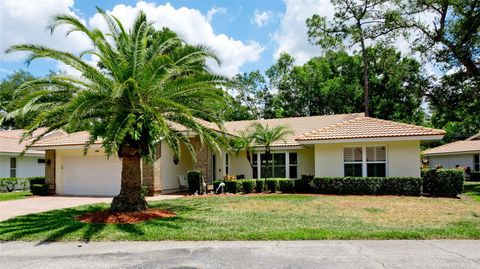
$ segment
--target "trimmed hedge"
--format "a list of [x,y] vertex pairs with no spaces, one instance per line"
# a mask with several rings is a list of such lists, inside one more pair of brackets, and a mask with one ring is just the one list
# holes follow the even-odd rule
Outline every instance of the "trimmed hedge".
[[278,180],[279,184],[279,188],[282,193],[293,193],[294,189],[294,181],[290,179],[280,179]]
[[196,170],[192,170],[187,172],[188,189],[189,189],[190,194],[195,194],[195,193],[199,194],[203,194],[203,177],[201,171]]
[[279,179],[273,178],[269,179],[267,179],[267,189],[272,193],[274,193],[278,191],[279,187]]
[[18,187],[23,186],[23,189],[25,189],[26,185],[25,179],[21,178],[10,177],[6,178],[0,178],[0,190],[6,190],[7,192],[11,192],[15,190]]
[[31,188],[33,184],[45,184],[46,182],[46,181],[45,177],[40,177],[41,176],[37,177],[30,177],[25,179],[28,180],[30,185],[30,189]]
[[264,179],[260,179],[256,180],[256,187],[255,185],[256,192],[261,193],[264,191],[265,187],[265,183]]
[[224,183],[224,180],[217,180],[212,182],[213,184],[213,190],[216,194],[218,187],[219,189],[219,185],[222,183]]
[[463,192],[464,176],[463,171],[456,169],[433,169],[423,173],[423,191],[433,196],[448,197],[455,197]]
[[308,193],[312,192],[310,184],[314,177],[311,175],[303,175],[302,174],[301,179],[298,179],[294,180],[294,191],[297,193]]
[[381,177],[324,177],[320,178],[315,178],[312,180],[313,186],[313,191],[316,193],[329,194],[345,194],[368,195],[399,195],[418,196],[421,194],[422,186],[422,178],[410,177],[391,177],[387,178]]
[[246,193],[250,193],[254,192],[256,183],[256,180],[250,179],[246,179],[248,180],[243,180],[241,181],[242,185],[243,192]]
[[235,193],[240,192],[242,191],[242,181],[238,180],[234,180],[232,181],[227,181],[225,182],[226,192],[237,194]]
[[480,171],[474,171],[470,173],[470,181],[480,181]]
[[33,195],[46,196],[49,194],[48,185],[46,184],[32,184],[30,188],[30,190]]

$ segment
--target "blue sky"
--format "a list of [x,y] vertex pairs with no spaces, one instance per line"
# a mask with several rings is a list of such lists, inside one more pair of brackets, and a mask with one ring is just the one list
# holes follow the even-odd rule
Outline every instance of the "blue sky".
[[[2,52],[11,45],[19,43],[33,43],[42,44],[77,53],[89,46],[83,38],[72,36],[66,39],[61,30],[52,37],[46,27],[54,13],[71,13],[86,21],[91,26],[99,26],[95,5],[117,16],[128,25],[128,21],[141,9],[146,9],[150,19],[155,22],[160,21],[158,26],[166,25],[181,33],[189,43],[205,43],[218,51],[225,64],[215,71],[229,75],[239,72],[246,72],[258,69],[264,70],[273,63],[280,52],[288,49],[280,48],[280,38],[302,40],[300,47],[309,47],[305,33],[296,33],[295,27],[304,28],[304,20],[313,13],[309,7],[314,6],[319,9],[324,1],[329,5],[328,1],[312,0],[290,1],[272,0],[256,1],[252,0],[220,1],[203,0],[153,1],[135,1],[115,0],[103,1],[81,0],[44,0],[40,1],[18,0],[1,0],[1,16],[0,77],[4,77],[16,70],[23,68],[37,75],[45,75],[51,70],[69,71],[68,67],[62,66],[50,60],[36,60],[28,68],[25,64],[26,55],[11,54],[7,55]],[[290,36],[284,35],[281,25],[292,25]],[[305,54],[293,44],[290,52],[296,51]],[[287,10],[295,10],[302,15],[288,14]],[[295,21],[296,25],[284,20],[288,16]],[[205,37],[195,35],[196,31]]]
[[[50,70],[76,73],[72,68],[49,60],[36,60],[28,68],[24,63],[27,55],[18,53],[8,54],[3,53],[10,45],[22,43],[36,43],[71,52],[78,53],[92,47],[85,37],[77,33],[65,38],[65,29],[58,29],[52,36],[46,27],[51,21],[53,15],[59,13],[67,13],[77,16],[91,27],[106,29],[100,15],[96,13],[95,6],[98,5],[109,13],[115,15],[126,25],[130,25],[139,10],[144,10],[154,26],[159,28],[166,26],[180,34],[188,43],[209,45],[223,61],[222,67],[212,66],[212,69],[216,72],[231,76],[239,72],[248,72],[258,69],[263,71],[276,61],[281,52],[286,52],[294,56],[297,64],[302,64],[312,57],[319,55],[322,50],[309,44],[306,33],[305,20],[314,14],[319,14],[331,19],[335,10],[329,0],[232,0],[228,1],[194,0],[153,1],[111,0],[98,1],[88,0],[0,0],[0,79],[21,68],[25,69],[39,76],[48,74]],[[400,40],[394,44],[404,52],[408,52],[408,41]],[[85,59],[94,64],[96,59]]]

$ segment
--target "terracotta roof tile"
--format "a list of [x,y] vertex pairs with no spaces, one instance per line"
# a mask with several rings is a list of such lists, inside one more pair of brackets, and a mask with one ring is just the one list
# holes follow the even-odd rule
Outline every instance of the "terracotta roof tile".
[[[47,130],[46,128],[40,128],[33,133],[32,137],[25,140],[21,142],[20,141],[25,130],[20,129],[12,130],[4,130],[0,131],[0,153],[9,153],[20,154],[24,150],[26,146],[30,145],[33,139]],[[41,155],[45,153],[42,151],[30,149],[26,151],[26,154]]]
[[308,132],[303,134],[297,138],[298,141],[319,140],[345,139],[368,138],[391,137],[425,136],[440,135],[444,135],[445,131],[437,129],[429,128],[408,124],[384,120],[368,117],[359,117],[354,119],[345,121]]
[[425,155],[446,154],[450,153],[471,152],[480,152],[480,140],[467,140],[463,141],[458,141],[447,144],[437,147],[425,150],[423,153]]
[[247,130],[252,124],[257,122],[263,125],[267,125],[270,127],[275,127],[280,125],[284,125],[290,128],[293,132],[293,134],[286,137],[286,141],[280,141],[273,144],[273,146],[295,146],[299,145],[295,139],[297,137],[311,130],[326,127],[330,125],[361,117],[365,117],[363,113],[355,113],[353,114],[344,114],[328,115],[304,117],[297,117],[273,119],[252,120],[236,121],[225,122],[224,126],[227,132],[235,135],[239,135],[241,131]]

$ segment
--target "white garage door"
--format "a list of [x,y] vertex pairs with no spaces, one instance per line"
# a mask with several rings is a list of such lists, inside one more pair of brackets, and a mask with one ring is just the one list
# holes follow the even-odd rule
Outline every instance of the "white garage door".
[[63,162],[64,188],[64,194],[69,195],[81,195],[104,196],[115,196],[119,194],[121,182],[121,161],[117,158],[113,158],[107,159],[102,156],[97,156],[93,157],[89,156],[83,156],[81,157],[64,157]]

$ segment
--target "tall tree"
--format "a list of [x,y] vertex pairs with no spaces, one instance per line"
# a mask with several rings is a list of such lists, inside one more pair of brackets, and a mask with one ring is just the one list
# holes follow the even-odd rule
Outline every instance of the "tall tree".
[[[15,109],[16,105],[15,98],[15,90],[22,84],[28,81],[34,80],[35,78],[32,74],[26,71],[22,70],[18,70],[9,75],[5,78],[1,80],[0,85],[0,116]],[[32,119],[31,115],[22,119],[12,120],[3,122],[0,128],[23,128],[29,124]]]
[[[453,67],[463,67],[468,75],[477,81],[480,81],[480,2],[477,0],[431,0],[417,1],[403,0],[397,5],[397,9],[388,13],[385,31],[406,30],[403,32],[409,36],[413,37],[412,48],[430,59],[443,64],[446,69],[450,69]],[[433,18],[428,20],[425,18]]]
[[311,43],[319,45],[323,48],[328,49],[343,47],[343,42],[350,42],[351,46],[359,44],[361,49],[363,65],[364,97],[364,105],[365,115],[369,117],[369,85],[368,74],[367,53],[366,51],[367,47],[366,42],[370,39],[378,38],[380,33],[378,30],[384,22],[384,10],[387,10],[390,0],[332,0],[332,3],[335,7],[334,19],[328,22],[326,18],[316,14],[307,19],[306,23],[308,28],[308,38]]
[[[71,53],[33,44],[16,45],[10,48],[8,52],[20,51],[32,53],[30,60],[41,58],[50,58],[66,64],[79,71],[82,77],[55,75],[48,78],[38,79],[22,84],[18,90],[36,89],[37,91],[22,97],[23,108],[9,113],[4,119],[12,119],[33,110],[37,113],[34,122],[27,128],[29,134],[41,126],[49,127],[46,132],[58,129],[76,129],[80,126],[91,134],[90,143],[102,137],[102,145],[107,155],[117,155],[122,159],[121,193],[112,200],[111,211],[135,211],[147,209],[147,204],[141,193],[141,160],[151,161],[156,157],[157,144],[162,141],[172,148],[176,159],[180,157],[180,145],[184,144],[194,157],[194,149],[188,138],[176,130],[172,125],[177,124],[185,126],[188,130],[200,136],[201,140],[210,147],[218,148],[221,140],[217,138],[216,133],[197,122],[193,115],[200,115],[209,120],[219,123],[221,119],[209,113],[203,105],[205,99],[212,103],[222,102],[223,96],[216,90],[225,84],[225,78],[209,73],[206,63],[207,59],[218,60],[214,53],[204,46],[188,46],[173,34],[157,33],[143,12],[139,13],[129,31],[118,20],[98,8],[110,30],[107,34],[96,28],[90,29],[73,15],[56,15],[52,30],[59,26],[69,27],[70,32],[79,32],[87,36],[93,45],[92,49],[83,54],[97,55],[100,60],[100,68],[96,68],[85,62],[82,58]],[[66,101],[42,102],[40,97],[61,95],[66,92],[72,95]]]
[[233,97],[236,103],[240,105],[238,108],[243,111],[242,107],[248,108],[248,114],[247,119],[257,119],[265,117],[264,112],[266,104],[266,100],[269,94],[269,88],[266,79],[261,72],[257,70],[249,73],[238,74],[233,77],[230,84]]
[[273,143],[280,141],[284,141],[285,143],[286,136],[293,134],[293,133],[287,126],[281,125],[276,126],[271,128],[267,125],[263,125],[257,122],[257,123],[252,124],[253,132],[252,130],[251,136],[255,144],[255,146],[264,147],[265,149],[266,164],[265,169],[265,186],[267,186],[267,181],[269,168],[269,164],[271,161],[271,148]]

